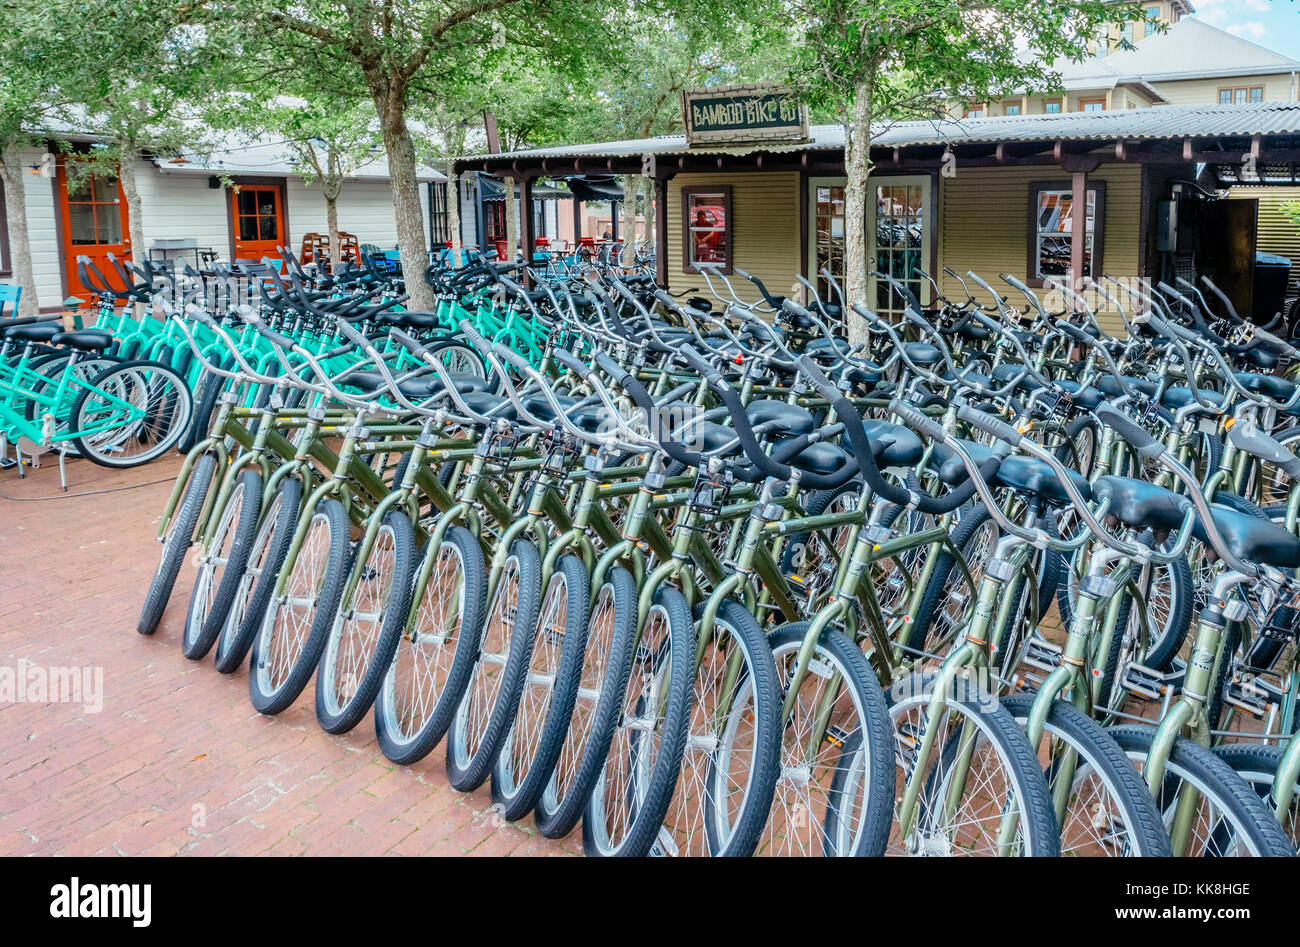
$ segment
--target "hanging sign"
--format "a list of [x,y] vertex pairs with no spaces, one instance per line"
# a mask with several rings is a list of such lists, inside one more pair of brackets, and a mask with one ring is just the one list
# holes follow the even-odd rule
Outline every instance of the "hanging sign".
[[799,142],[808,140],[807,109],[789,90],[768,84],[758,84],[684,90],[682,94],[683,120],[688,144],[693,146],[707,144],[740,144],[752,142]]

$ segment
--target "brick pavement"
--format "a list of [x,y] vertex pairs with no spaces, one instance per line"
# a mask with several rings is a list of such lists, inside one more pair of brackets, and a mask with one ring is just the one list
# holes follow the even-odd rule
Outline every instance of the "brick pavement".
[[528,820],[513,826],[496,818],[486,786],[472,794],[457,793],[445,780],[441,748],[415,767],[395,767],[380,754],[369,717],[347,736],[328,736],[316,725],[310,691],[278,718],[261,717],[248,704],[246,672],[223,677],[207,662],[188,662],[177,644],[194,572],[185,566],[159,630],[149,639],[134,632],[141,599],[158,560],[155,527],[180,459],[170,456],[144,468],[116,473],[79,460],[68,463],[69,494],[147,483],[121,492],[38,501],[16,500],[59,494],[58,467],[53,462],[19,480],[14,470],[0,472],[0,687],[24,666],[103,668],[102,711],[88,714],[83,704],[8,700],[0,703],[0,855],[262,854],[547,855],[581,851],[579,835],[557,843],[540,837]]

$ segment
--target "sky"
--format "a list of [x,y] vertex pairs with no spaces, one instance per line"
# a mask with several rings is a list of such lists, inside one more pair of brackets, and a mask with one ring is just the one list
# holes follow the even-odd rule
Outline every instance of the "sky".
[[1191,0],[1196,18],[1238,36],[1295,59],[1300,59],[1300,0]]

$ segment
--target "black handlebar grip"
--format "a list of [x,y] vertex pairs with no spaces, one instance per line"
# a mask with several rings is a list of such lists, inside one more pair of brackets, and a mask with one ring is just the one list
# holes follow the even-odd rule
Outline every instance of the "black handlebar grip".
[[626,387],[626,380],[632,376],[616,361],[610,356],[603,352],[598,352],[595,357],[596,364],[606,375]]
[[816,391],[825,399],[832,401],[839,397],[839,391],[828,379],[813,359],[806,355],[800,355],[797,360],[798,367],[810,381]]
[[1022,433],[1012,425],[966,404],[958,408],[957,416],[959,420],[1001,441],[1006,442],[1014,447],[1019,445],[1023,437]]
[[1065,334],[1079,343],[1085,345],[1091,345],[1095,341],[1088,334],[1078,327],[1068,322],[1061,320],[1056,323],[1056,327]]
[[1155,459],[1165,452],[1165,446],[1134,421],[1109,403],[1104,403],[1098,407],[1095,413],[1098,419],[1111,428],[1145,460]]
[[902,419],[903,423],[924,434],[930,439],[941,443],[947,436],[941,425],[917,409],[894,398],[889,403],[889,410]]
[[425,353],[424,347],[420,342],[409,335],[399,328],[392,328],[389,334],[390,338],[394,339],[416,357],[422,360]]
[[566,349],[557,347],[553,352],[554,358],[566,368],[585,380],[589,380],[592,374],[590,367],[584,362]]

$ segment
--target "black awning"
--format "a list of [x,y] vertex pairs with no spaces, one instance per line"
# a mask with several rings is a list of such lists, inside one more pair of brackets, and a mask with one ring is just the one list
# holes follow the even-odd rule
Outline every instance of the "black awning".
[[623,190],[619,182],[611,175],[587,175],[564,178],[570,190],[577,199],[586,202],[621,202],[624,198]]
[[[505,187],[503,179],[480,173],[478,177],[478,184],[481,197],[483,201],[503,201],[505,197]],[[553,184],[538,184],[533,185],[532,194],[534,200],[565,200],[572,199],[573,195],[569,190]],[[519,200],[520,190],[516,183],[515,190],[515,198]]]

